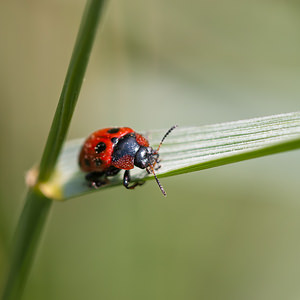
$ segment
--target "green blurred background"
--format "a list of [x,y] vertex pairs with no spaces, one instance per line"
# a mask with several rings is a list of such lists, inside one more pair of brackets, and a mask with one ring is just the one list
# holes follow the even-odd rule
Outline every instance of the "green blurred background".
[[[23,299],[108,299],[220,299],[225,300],[300,299],[300,203],[299,196],[300,152],[296,151],[161,180],[168,194],[167,200],[163,198],[154,181],[134,191],[127,191],[121,187],[54,204]],[[69,139],[86,136],[93,130],[112,125],[125,125],[140,130],[169,127],[174,124],[195,126],[299,110],[300,79],[300,6],[297,0],[214,0],[171,0],[115,0],[108,3],[95,44],[69,134]],[[8,246],[23,204],[25,172],[40,159],[64,79],[84,6],[84,1],[14,1],[0,1],[0,125],[1,135],[0,162],[0,280],[7,265]]]

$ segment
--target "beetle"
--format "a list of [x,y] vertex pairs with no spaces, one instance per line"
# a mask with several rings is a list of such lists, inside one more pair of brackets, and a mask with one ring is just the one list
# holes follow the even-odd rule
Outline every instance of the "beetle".
[[101,129],[92,133],[85,141],[81,149],[79,156],[79,165],[82,171],[88,173],[86,179],[91,187],[98,188],[107,182],[107,177],[117,175],[122,169],[125,170],[123,178],[123,185],[128,189],[133,189],[137,186],[145,182],[136,182],[130,185],[130,171],[135,166],[142,169],[146,169],[149,175],[151,172],[154,176],[158,185],[164,196],[167,196],[155,173],[155,169],[159,169],[159,150],[164,140],[178,125],[174,125],[166,132],[156,150],[149,146],[148,140],[142,135],[136,132],[132,129],[128,127],[113,127]]

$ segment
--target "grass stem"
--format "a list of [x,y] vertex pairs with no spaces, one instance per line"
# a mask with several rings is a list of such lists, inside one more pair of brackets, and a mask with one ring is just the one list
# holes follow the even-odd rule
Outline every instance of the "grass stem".
[[11,255],[11,264],[7,280],[2,299],[20,299],[28,276],[37,247],[39,243],[41,233],[50,210],[53,201],[47,198],[38,191],[34,189],[30,189],[27,194],[25,201],[25,205],[21,214],[16,230],[13,243],[13,247]]
[[60,152],[68,131],[85,73],[102,10],[105,0],[89,0],[86,5],[69,66],[59,101],[52,124],[40,164],[38,178],[35,186],[29,188],[25,201],[25,205],[21,214],[16,230],[13,242],[7,279],[6,283],[4,287],[3,300],[20,300],[26,283],[40,240],[41,234],[50,211],[53,200],[43,195],[39,187],[41,183],[47,182],[53,172]]

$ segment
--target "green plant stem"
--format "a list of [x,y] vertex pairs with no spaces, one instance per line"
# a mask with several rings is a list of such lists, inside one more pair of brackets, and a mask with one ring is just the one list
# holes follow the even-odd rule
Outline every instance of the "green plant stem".
[[57,159],[67,134],[71,119],[75,108],[89,58],[100,17],[105,0],[90,0],[87,4],[82,20],[67,73],[59,101],[50,131],[43,155],[41,160],[38,181],[41,182],[47,181],[51,175],[55,166]]
[[30,188],[25,199],[25,205],[18,223],[12,247],[8,276],[4,289],[3,300],[20,300],[29,273],[45,222],[49,213],[53,199],[48,198],[42,194],[39,188],[41,183],[46,182],[50,177],[54,169],[64,141],[65,140],[78,97],[89,58],[103,6],[105,0],[88,0],[80,27],[67,73],[59,101],[52,124],[40,164],[38,177],[35,186]]
[[13,243],[14,246],[11,255],[11,263],[6,285],[4,291],[2,299],[20,299],[31,267],[33,258],[39,242],[41,233],[51,207],[53,201],[47,198],[36,189],[30,189],[27,194],[24,207],[18,223]]

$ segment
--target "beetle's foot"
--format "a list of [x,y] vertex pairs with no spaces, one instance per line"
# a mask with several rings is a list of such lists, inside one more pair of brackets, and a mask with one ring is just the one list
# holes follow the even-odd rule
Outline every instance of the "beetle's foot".
[[108,184],[109,182],[109,181],[106,177],[102,176],[105,174],[102,172],[90,172],[92,173],[88,173],[85,177],[88,183],[88,186],[91,188],[97,189],[104,185]]

